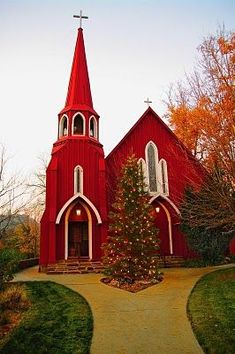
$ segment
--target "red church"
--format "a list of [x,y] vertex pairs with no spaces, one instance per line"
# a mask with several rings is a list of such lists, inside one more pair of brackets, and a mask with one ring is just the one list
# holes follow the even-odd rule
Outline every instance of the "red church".
[[186,184],[201,184],[202,167],[192,156],[169,128],[153,110],[150,106],[120,142],[106,158],[104,154],[103,147],[99,139],[99,131],[100,117],[93,107],[82,28],[79,27],[65,106],[58,115],[58,137],[53,146],[50,162],[47,169],[46,180],[46,206],[41,222],[40,269],[45,271],[49,265],[76,259],[78,261],[99,261],[102,255],[101,246],[107,236],[107,217],[115,194],[116,182],[121,165],[130,152],[134,152],[142,166],[149,193],[149,201],[154,207],[161,245],[160,254],[165,257],[189,257],[190,253],[184,236],[179,228],[180,218],[179,205],[181,201]]

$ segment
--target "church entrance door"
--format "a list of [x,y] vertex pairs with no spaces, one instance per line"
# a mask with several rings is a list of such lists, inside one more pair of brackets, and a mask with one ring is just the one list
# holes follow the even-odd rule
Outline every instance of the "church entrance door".
[[86,222],[69,222],[68,247],[68,257],[73,258],[88,257],[89,255],[88,234],[88,222],[84,221]]
[[172,226],[171,215],[167,207],[161,202],[158,201],[154,203],[155,211],[156,211],[155,218],[156,225],[159,231],[158,236],[160,240],[160,255],[163,256],[169,256],[173,254],[173,249],[172,230]]

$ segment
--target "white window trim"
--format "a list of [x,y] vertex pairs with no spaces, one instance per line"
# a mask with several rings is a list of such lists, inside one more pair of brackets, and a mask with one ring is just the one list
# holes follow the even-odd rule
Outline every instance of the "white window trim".
[[147,178],[148,190],[149,188],[149,166],[148,153],[148,149],[149,145],[152,145],[154,147],[155,153],[155,161],[156,177],[157,191],[150,191],[149,189],[149,193],[150,195],[154,195],[158,192],[159,188],[159,180],[158,175],[159,177],[158,164],[158,150],[156,145],[153,141],[149,141],[146,145],[145,150],[146,166]]
[[[73,115],[72,120],[72,135],[75,136],[85,136],[86,132],[86,120],[84,115],[80,112],[77,112]],[[80,116],[83,120],[83,134],[74,134],[74,121],[76,117],[77,116],[79,115],[80,115]]]
[[[59,138],[62,138],[64,136],[68,136],[69,120],[67,115],[63,115],[60,120],[59,125]],[[66,118],[67,122],[67,134],[64,135],[63,132],[63,125]]]
[[[79,165],[77,165],[74,169],[74,194],[80,193],[83,194],[83,168]],[[80,172],[79,190],[77,190],[78,183],[77,179],[78,175],[77,173],[78,169]]]
[[[167,163],[165,159],[161,159],[159,162],[160,179],[161,183],[161,191],[163,195],[168,196],[169,196],[169,187],[168,176],[168,172]],[[163,187],[162,172],[162,168],[163,169],[165,177],[165,187],[166,191],[164,194]]]
[[[89,119],[89,137],[96,139],[97,139],[98,135],[97,128],[97,121],[95,117],[95,116],[92,115]],[[90,123],[93,118],[94,124],[94,136],[91,136],[90,133]]]

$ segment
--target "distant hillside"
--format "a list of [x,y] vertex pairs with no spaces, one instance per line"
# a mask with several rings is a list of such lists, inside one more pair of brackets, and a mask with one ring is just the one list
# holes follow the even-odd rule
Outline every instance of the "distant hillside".
[[0,215],[0,231],[5,228],[8,227],[8,229],[14,228],[19,224],[24,223],[29,220],[35,221],[34,220],[34,219],[29,217],[28,215],[24,214],[19,214],[10,216],[4,215]]

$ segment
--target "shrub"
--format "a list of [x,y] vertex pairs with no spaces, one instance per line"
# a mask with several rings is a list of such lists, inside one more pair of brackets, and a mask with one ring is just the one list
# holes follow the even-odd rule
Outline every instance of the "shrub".
[[210,265],[217,264],[223,262],[226,253],[228,249],[229,239],[230,241],[230,235],[225,234],[217,229],[207,229],[204,227],[190,228],[183,224],[182,229],[186,235],[188,243],[191,249],[195,251],[201,258],[204,265]]
[[17,271],[18,267],[18,263],[21,257],[18,251],[14,249],[13,249],[4,248],[0,249],[0,291],[3,290],[4,284],[5,283],[13,279],[13,273]]
[[11,321],[10,317],[9,312],[8,312],[4,311],[6,312],[1,312],[0,315],[0,326],[4,326],[9,324]]
[[[200,190],[195,190],[191,187],[186,188],[183,201],[180,207],[181,215],[181,229],[186,235],[188,243],[191,249],[196,252],[199,257],[201,257],[205,265],[221,263],[226,255],[228,254],[230,241],[234,237],[235,229],[235,219],[234,215],[235,207],[235,194],[232,187],[227,181],[223,179],[223,174],[220,170],[216,169],[213,174],[207,176]],[[228,199],[227,205],[215,192],[216,191]]]
[[12,284],[8,287],[4,290],[5,291],[0,292],[0,311],[8,310],[27,309],[29,305],[29,301],[27,298],[26,290],[25,289],[22,285],[16,284]]

